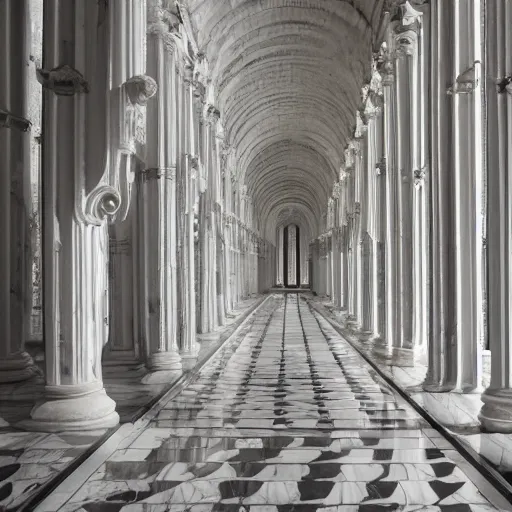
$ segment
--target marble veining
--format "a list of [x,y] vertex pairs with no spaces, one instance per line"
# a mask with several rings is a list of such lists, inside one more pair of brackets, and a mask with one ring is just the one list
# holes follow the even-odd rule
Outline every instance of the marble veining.
[[60,510],[67,512],[220,511],[276,512],[287,511],[360,511],[374,512],[390,510],[460,512],[499,510],[496,504],[505,502],[497,491],[481,490],[484,479],[470,472],[453,447],[388,386],[334,330],[297,295],[289,294],[258,310],[250,330],[223,348],[182,392],[164,404],[145,430],[126,447],[118,450],[88,479]]

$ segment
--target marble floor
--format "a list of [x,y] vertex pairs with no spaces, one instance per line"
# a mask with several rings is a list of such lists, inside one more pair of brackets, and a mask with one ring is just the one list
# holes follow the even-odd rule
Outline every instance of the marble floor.
[[[0,385],[0,512],[17,510],[20,506],[26,507],[57,480],[69,472],[71,467],[102,442],[111,432],[104,430],[88,432],[63,432],[51,434],[23,431],[18,424],[28,418],[36,400],[42,398],[44,389],[44,380],[42,370],[44,363],[41,348],[36,344],[31,345],[31,354],[40,367],[40,370],[30,381]],[[124,364],[104,364],[104,384],[109,395],[115,400],[122,423],[129,423],[144,414],[152,403],[174,383],[147,385],[141,383],[141,379],[147,372],[141,363],[128,362]],[[198,337],[201,347],[198,357],[190,368],[185,368],[183,379],[194,373],[194,365],[199,368],[238,328],[264,298],[260,296],[241,301],[228,320],[226,325],[214,334]]]
[[[480,394],[442,393],[431,393],[423,390],[422,384],[426,377],[427,367],[423,361],[416,361],[413,366],[404,365],[402,361],[384,357],[373,350],[373,341],[359,339],[357,333],[344,327],[344,314],[335,308],[327,299],[310,296],[306,296],[313,308],[329,319],[348,340],[387,377],[391,380],[434,420],[448,435],[453,437],[465,448],[475,461],[480,463],[484,461],[489,469],[497,478],[501,478],[505,485],[512,491],[512,434],[490,433],[482,431],[478,415],[483,405]],[[490,380],[490,351],[483,351],[483,388],[488,387]]]
[[225,345],[181,392],[164,399],[149,414],[144,425],[99,457],[94,464],[78,469],[70,484],[65,482],[37,508],[35,512],[179,512],[235,511],[256,512],[332,512],[412,510],[456,512],[512,510],[505,498],[405,401],[390,387],[334,329],[297,294],[277,295],[257,310],[250,329]]

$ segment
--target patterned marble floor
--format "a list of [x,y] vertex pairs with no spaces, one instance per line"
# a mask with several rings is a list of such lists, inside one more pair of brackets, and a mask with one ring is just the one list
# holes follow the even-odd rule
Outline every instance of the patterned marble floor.
[[212,511],[278,512],[427,511],[461,512],[512,509],[498,492],[404,401],[390,389],[346,342],[296,294],[275,296],[269,306],[260,308],[248,332],[218,354],[181,393],[162,405],[154,419],[130,444],[119,449],[88,479],[60,510],[67,512],[208,512]]

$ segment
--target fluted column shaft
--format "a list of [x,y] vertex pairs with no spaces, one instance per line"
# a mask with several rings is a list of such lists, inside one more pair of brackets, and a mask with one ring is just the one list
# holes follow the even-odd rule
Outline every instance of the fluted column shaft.
[[482,396],[483,406],[479,418],[486,431],[512,433],[512,326],[511,319],[512,297],[512,258],[512,122],[512,88],[510,79],[512,56],[510,44],[512,37],[512,11],[510,3],[506,0],[487,0],[486,4],[488,63],[488,76],[497,79],[498,86],[489,79],[487,96],[488,114],[489,167],[488,184],[488,265],[489,277],[488,300],[489,341],[491,353],[491,383]]
[[30,234],[28,228],[28,219],[30,200],[30,125],[27,119],[29,94],[27,73],[29,69],[30,31],[29,0],[4,0],[0,5],[0,169],[0,284],[0,383],[25,380],[34,374],[33,360],[24,350],[24,342],[28,335],[29,317],[31,310],[31,273]]
[[385,241],[385,267],[384,275],[386,286],[386,332],[381,348],[385,354],[391,354],[394,338],[400,336],[400,296],[398,256],[399,241],[398,204],[398,191],[400,184],[400,176],[397,168],[395,135],[396,131],[396,101],[394,77],[388,68],[388,73],[383,74],[383,88],[384,104],[383,108],[384,126],[384,160],[381,164],[385,182]]
[[153,32],[148,35],[147,49],[148,55],[148,71],[157,81],[160,91],[155,99],[148,107],[148,128],[147,167],[139,176],[139,214],[142,267],[140,271],[145,277],[142,295],[143,338],[146,343],[146,366],[151,373],[143,378],[144,383],[165,383],[181,372],[182,367],[178,344],[177,292],[176,182],[177,102],[176,93],[175,48],[169,43],[168,34]]
[[[32,429],[50,431],[95,429],[114,426],[119,420],[114,403],[106,394],[102,384],[101,355],[108,336],[108,240],[107,219],[124,219],[130,203],[130,182],[136,148],[145,144],[136,123],[145,117],[145,103],[156,91],[155,81],[144,76],[145,2],[130,2],[107,6],[103,3],[75,2],[47,0],[44,7],[44,68],[38,75],[45,89],[43,196],[44,309],[46,381],[45,398],[35,406],[25,426]],[[120,34],[130,43],[119,45]],[[135,116],[135,104],[139,115]]]
[[[414,181],[413,164],[413,132],[415,128],[412,122],[411,115],[415,107],[413,90],[416,86],[413,69],[415,65],[414,56],[409,53],[409,48],[402,50],[399,43],[394,43],[398,46],[399,58],[395,61],[396,71],[395,87],[397,114],[397,130],[396,134],[397,152],[396,170],[400,176],[397,190],[398,208],[397,214],[398,232],[398,267],[400,322],[400,328],[393,339],[393,355],[404,356],[412,362],[413,346],[413,235],[412,227],[413,209],[413,185]],[[405,36],[400,33],[394,36],[396,40],[403,41]],[[407,41],[407,45],[415,44]]]
[[[424,387],[430,391],[479,391],[481,384],[482,283],[481,277],[482,229],[481,189],[482,185],[482,105],[479,64],[474,65],[475,60],[481,60],[480,0],[462,2],[455,0],[446,4],[439,1],[432,2],[431,18],[432,22],[432,160],[431,201],[432,205],[430,315],[428,351],[429,368]],[[446,85],[451,83],[452,87],[447,92]]]

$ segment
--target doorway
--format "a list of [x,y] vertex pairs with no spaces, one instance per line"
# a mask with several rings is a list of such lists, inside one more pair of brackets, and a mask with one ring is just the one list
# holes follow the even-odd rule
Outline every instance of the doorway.
[[291,288],[300,287],[301,279],[301,275],[300,270],[301,266],[300,253],[300,230],[298,226],[294,224],[290,224],[284,228],[283,235],[283,262],[284,286],[287,288]]

